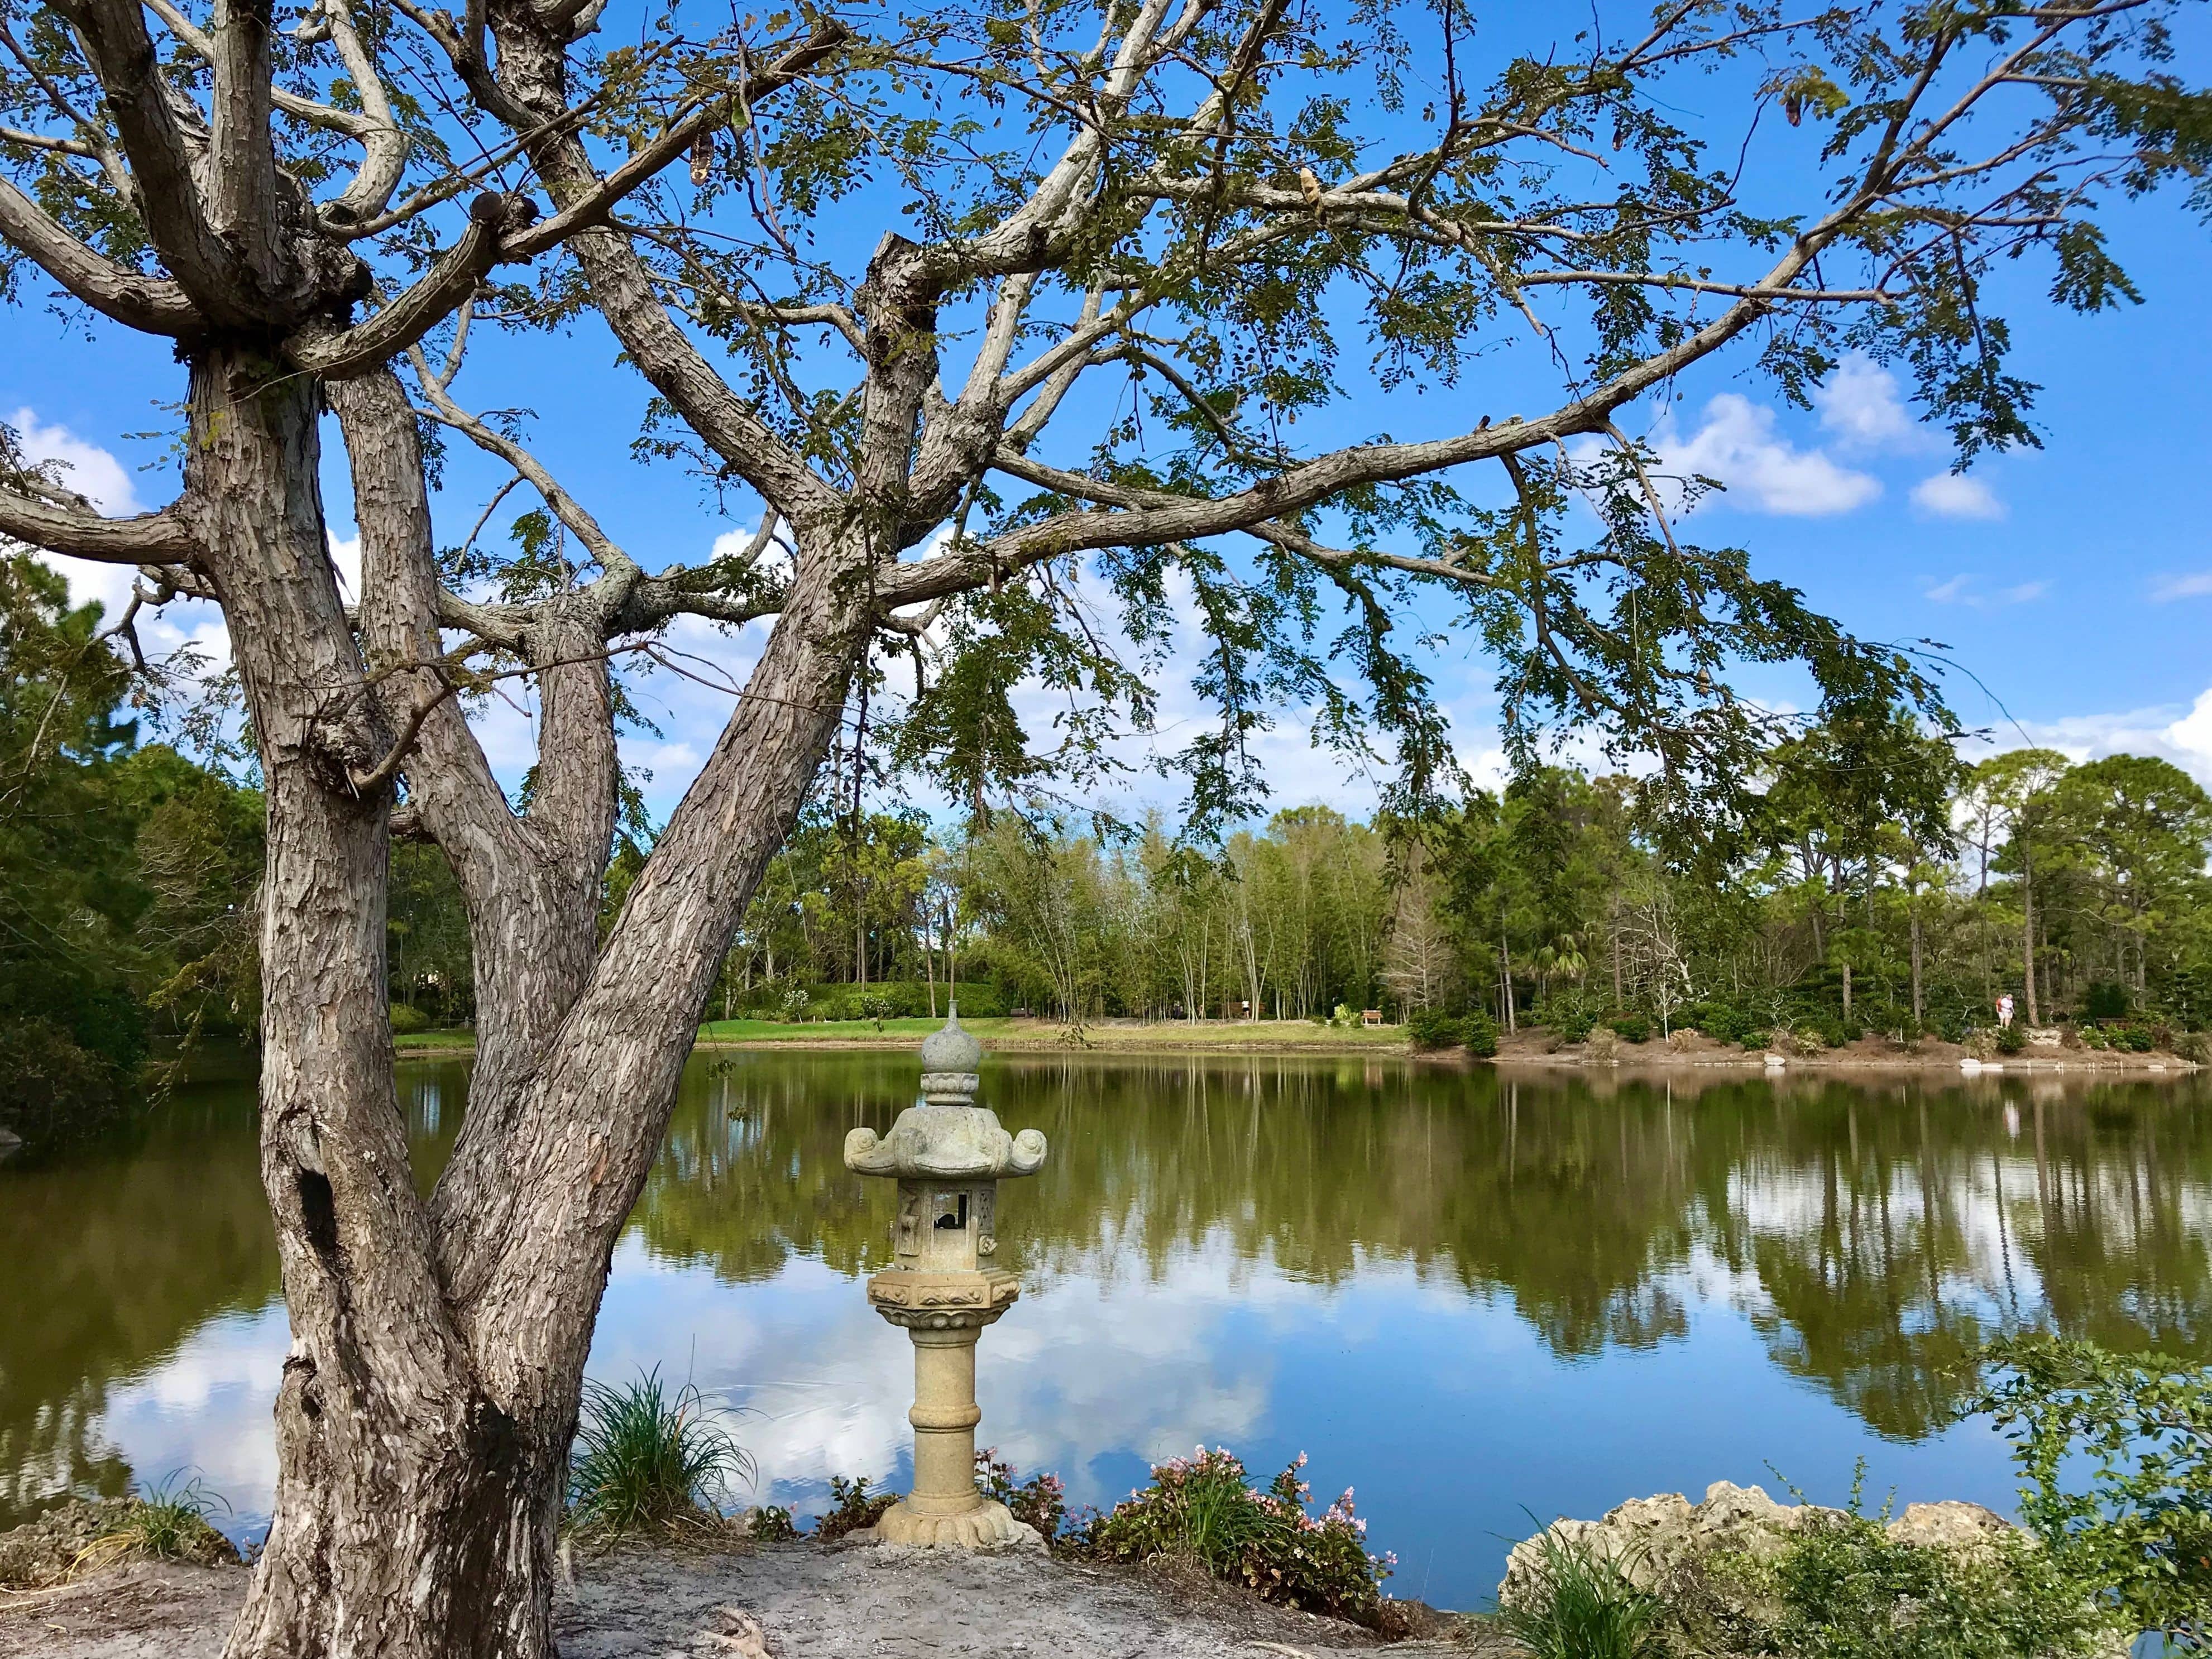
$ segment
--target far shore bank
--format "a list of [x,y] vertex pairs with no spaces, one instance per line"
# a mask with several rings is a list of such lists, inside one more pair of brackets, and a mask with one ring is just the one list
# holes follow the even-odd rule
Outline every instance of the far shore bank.
[[[1723,1044],[1695,1036],[1621,1045],[1613,1059],[1597,1058],[1585,1044],[1565,1044],[1541,1028],[1504,1035],[1496,1056],[1480,1060],[1459,1048],[1416,1049],[1403,1026],[1336,1027],[1301,1021],[1176,1022],[1103,1021],[1073,1030],[1054,1021],[992,1018],[963,1022],[994,1054],[1031,1055],[1362,1057],[1460,1066],[1489,1065],[1504,1071],[1728,1074],[1862,1073],[1938,1076],[2069,1075],[2151,1079],[2191,1075],[2203,1068],[2168,1052],[2129,1053],[2076,1048],[2032,1050],[1961,1066],[1971,1055],[1960,1046],[1929,1038],[1905,1048],[1873,1035],[1837,1048],[1786,1055]],[[700,1029],[696,1052],[911,1052],[939,1022],[927,1018],[872,1022],[787,1023],[750,1020],[712,1022]],[[463,1029],[409,1034],[394,1038],[401,1058],[431,1058],[473,1053],[473,1034]]]

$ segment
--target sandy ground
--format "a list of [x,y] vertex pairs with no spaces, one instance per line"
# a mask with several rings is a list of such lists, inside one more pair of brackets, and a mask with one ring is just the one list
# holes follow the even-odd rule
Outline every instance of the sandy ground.
[[[1267,1606],[1233,1590],[1149,1574],[1072,1566],[1030,1551],[981,1557],[857,1545],[823,1548],[800,1544],[739,1554],[630,1550],[576,1562],[577,1581],[556,1599],[556,1620],[562,1659],[1202,1659],[1477,1653],[1444,1636],[1385,1646],[1354,1626]],[[142,1563],[34,1595],[0,1591],[0,1659],[216,1659],[246,1589],[246,1571]]]

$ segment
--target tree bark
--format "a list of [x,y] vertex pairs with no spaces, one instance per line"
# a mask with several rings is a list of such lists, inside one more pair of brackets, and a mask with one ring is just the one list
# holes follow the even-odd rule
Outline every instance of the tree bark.
[[2027,1024],[2032,1027],[2040,1025],[2036,981],[2035,916],[2033,906],[2032,853],[2023,832],[2021,839],[2022,868],[2024,986]]
[[[354,463],[364,544],[363,635],[379,677],[364,672],[329,565],[318,497],[314,386],[226,358],[196,366],[188,495],[198,503],[261,747],[270,805],[262,1152],[295,1334],[276,1410],[280,1478],[270,1538],[226,1654],[236,1659],[550,1659],[556,1538],[586,1353],[613,1245],[649,1170],[704,1004],[745,904],[833,740],[859,631],[832,596],[836,547],[811,560],[721,739],[640,877],[603,951],[592,950],[615,789],[604,668],[586,616],[557,606],[532,650],[551,726],[570,736],[547,747],[533,811],[514,816],[438,677],[436,653],[426,508],[404,398],[375,378],[334,393]],[[461,1143],[431,1203],[416,1195],[393,1085],[384,962],[389,787],[362,790],[422,698],[433,698],[404,765],[411,801],[457,871],[477,939],[480,1053]]]
[[[392,736],[364,677],[327,554],[318,486],[318,387],[240,351],[215,348],[192,364],[187,486],[259,743],[267,801],[268,857],[263,925],[262,1175],[274,1216],[292,1339],[275,1408],[279,1479],[270,1532],[228,1652],[256,1655],[550,1655],[550,1488],[509,1420],[476,1395],[435,1274],[429,1217],[416,1190],[394,1086],[384,969],[390,789],[352,784],[382,762]],[[518,1533],[544,1539],[543,1550],[515,1549]]]

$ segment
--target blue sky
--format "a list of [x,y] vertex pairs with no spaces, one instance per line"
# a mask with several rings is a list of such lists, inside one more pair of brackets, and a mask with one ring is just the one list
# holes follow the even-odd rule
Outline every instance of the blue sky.
[[[2032,298],[2043,272],[2023,269],[2012,299],[2018,372],[2039,383],[2044,448],[1983,460],[1965,480],[1951,477],[1944,436],[1915,424],[1893,379],[1864,362],[1847,364],[1811,412],[1788,409],[1734,356],[1700,368],[1668,409],[1639,409],[1636,422],[1665,454],[1729,486],[1692,519],[1696,539],[1748,547],[1760,572],[1800,585],[1814,603],[1869,638],[1942,641],[1960,668],[1950,687],[1960,718],[2007,746],[2032,738],[2087,756],[2122,749],[2163,754],[2212,782],[2212,550],[2203,531],[2212,505],[2212,345],[2198,300],[2212,285],[2212,234],[2170,198],[2117,208],[2109,218],[2114,249],[2139,282],[2146,303],[2094,318],[2057,313]],[[643,471],[629,452],[646,398],[602,325],[589,318],[550,344],[480,338],[459,391],[478,406],[530,406],[532,446],[621,542],[650,567],[701,556],[750,521],[722,518],[700,483],[672,465]],[[62,322],[34,304],[0,313],[0,416],[22,429],[33,451],[72,462],[79,485],[115,511],[158,505],[173,488],[160,440],[130,436],[174,424],[160,401],[181,396],[181,374],[161,344]],[[712,743],[727,702],[664,674],[644,690],[664,736],[634,740],[630,757],[654,773],[647,796],[664,814]],[[1459,420],[1465,410],[1520,409],[1526,370],[1508,356],[1420,406],[1354,396],[1332,416],[1330,436]],[[1263,746],[1279,805],[1319,799],[1358,812],[1373,800],[1374,781],[1308,748],[1296,710]],[[1429,661],[1471,770],[1496,775],[1492,665],[1449,641]],[[438,508],[441,534],[457,540],[497,479],[472,453],[456,455]],[[482,722],[495,764],[512,782],[529,762],[528,710],[495,706]],[[742,673],[757,641],[698,629],[682,642]],[[335,536],[350,535],[343,453],[327,433],[326,491]],[[1796,677],[1778,671],[1738,680],[1746,691],[1786,704],[1803,693]],[[1168,746],[1201,711],[1172,678],[1164,688]],[[186,608],[166,629],[220,645],[220,619]],[[70,575],[87,596],[113,596],[122,573],[77,566]],[[1116,805],[1173,801],[1172,788],[1157,781],[1122,790]]]

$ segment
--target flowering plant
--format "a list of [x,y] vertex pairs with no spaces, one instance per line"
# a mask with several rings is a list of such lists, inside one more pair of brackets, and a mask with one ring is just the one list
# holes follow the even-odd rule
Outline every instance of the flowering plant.
[[1045,1472],[1018,1484],[1015,1467],[999,1457],[995,1448],[987,1448],[975,1453],[975,1474],[976,1488],[987,1497],[1005,1504],[1017,1520],[1032,1527],[1048,1544],[1054,1542],[1060,1534],[1066,1514],[1065,1486],[1060,1475]]
[[1380,1586],[1396,1565],[1392,1554],[1370,1555],[1364,1547],[1365,1522],[1356,1515],[1350,1488],[1317,1515],[1310,1511],[1310,1488],[1299,1474],[1308,1460],[1303,1452],[1263,1490],[1254,1488],[1240,1460],[1224,1448],[1200,1448],[1189,1458],[1176,1458],[1152,1468],[1152,1485],[1133,1494],[1090,1525],[1085,1540],[1094,1553],[1111,1559],[1132,1561],[1177,1557],[1196,1560],[1215,1577],[1243,1583],[1269,1601],[1374,1624],[1384,1606]]

